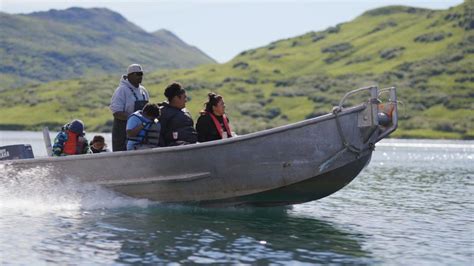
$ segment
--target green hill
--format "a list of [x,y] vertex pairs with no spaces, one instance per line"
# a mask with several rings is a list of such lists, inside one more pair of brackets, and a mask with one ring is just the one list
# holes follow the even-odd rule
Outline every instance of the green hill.
[[[188,108],[196,118],[209,91],[217,92],[225,97],[228,112],[235,129],[241,134],[289,123],[329,112],[345,93],[356,88],[374,84],[384,87],[395,86],[399,88],[400,112],[400,127],[394,136],[398,137],[474,139],[474,36],[473,7],[471,1],[446,10],[430,10],[399,6],[386,7],[368,11],[351,22],[340,24],[319,32],[312,32],[293,38],[277,41],[265,46],[243,52],[228,63],[205,65],[185,70],[166,70],[146,74],[144,84],[149,90],[154,101],[163,101],[163,88],[175,79],[185,85],[191,98]],[[110,130],[112,117],[107,107],[111,96],[118,83],[119,75],[56,82],[0,92],[0,103],[2,114],[0,124],[2,128],[29,129],[39,128],[45,125],[57,126],[73,118],[82,118],[90,131]]]
[[100,74],[123,72],[131,62],[138,62],[147,66],[146,70],[150,71],[166,68],[187,68],[208,63],[216,62],[196,48],[185,43],[171,33],[164,31],[149,33],[129,22],[119,14],[106,9],[98,8],[89,9],[75,8],[70,8],[66,10],[51,10],[47,12],[38,12],[25,15],[12,15],[0,12],[0,77],[2,81],[1,88],[24,85],[33,82],[44,82],[56,80],[61,80]]

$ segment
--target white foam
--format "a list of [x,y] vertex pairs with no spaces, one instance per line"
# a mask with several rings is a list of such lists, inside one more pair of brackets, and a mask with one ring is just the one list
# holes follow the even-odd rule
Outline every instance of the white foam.
[[141,199],[135,199],[123,196],[101,187],[97,185],[79,183],[73,179],[65,177],[60,180],[50,177],[48,169],[42,168],[36,168],[14,173],[6,171],[3,166],[2,176],[0,176],[0,212],[10,210],[14,210],[31,213],[38,213],[64,211],[74,211],[117,208],[124,207],[147,207],[150,201]]

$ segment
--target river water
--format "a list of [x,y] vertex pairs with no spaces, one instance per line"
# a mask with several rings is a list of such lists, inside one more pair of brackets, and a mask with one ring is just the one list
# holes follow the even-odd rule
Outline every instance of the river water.
[[[41,264],[106,264],[207,263],[230,264],[323,264],[456,265],[474,265],[474,200],[473,196],[474,160],[474,141],[412,140],[385,140],[378,144],[368,167],[348,186],[325,199],[284,208],[244,208],[208,209],[175,205],[166,205],[124,197],[99,187],[75,184],[52,184],[41,171],[18,174],[17,178],[35,177],[33,183],[17,187],[5,178],[5,173],[0,175],[0,264],[36,265]],[[0,131],[0,146],[18,143],[31,143],[36,156],[45,156],[41,133]],[[110,144],[110,134],[105,137]]]

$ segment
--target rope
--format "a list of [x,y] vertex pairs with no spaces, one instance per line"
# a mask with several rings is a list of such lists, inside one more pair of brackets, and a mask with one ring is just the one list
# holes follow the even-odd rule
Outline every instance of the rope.
[[[335,119],[338,133],[340,137],[342,143],[344,147],[344,149],[348,150],[353,153],[356,154],[356,157],[359,158],[362,152],[369,149],[374,150],[375,149],[375,145],[369,142],[368,149],[364,149],[360,149],[349,143],[346,139],[341,126],[338,113],[342,111],[342,108],[339,106],[333,108],[332,112],[335,116]],[[369,136],[367,140],[363,143],[365,145],[364,146],[368,143],[372,136],[372,135],[378,130],[374,129]]]
[[351,152],[354,153],[359,157],[363,150],[359,149],[351,144],[347,142],[347,141],[342,131],[342,128],[340,123],[338,113],[342,110],[339,108],[335,108],[333,111],[334,116],[335,114],[335,119],[338,132],[339,135],[342,143],[345,148]]

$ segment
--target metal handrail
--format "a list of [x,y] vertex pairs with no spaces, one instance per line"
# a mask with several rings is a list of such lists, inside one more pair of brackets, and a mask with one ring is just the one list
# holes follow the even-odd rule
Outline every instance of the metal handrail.
[[347,98],[352,95],[366,90],[370,90],[371,94],[371,100],[373,99],[377,99],[378,95],[378,90],[377,86],[367,86],[369,87],[365,87],[354,90],[347,93],[346,93],[340,101],[338,106],[336,106],[340,109],[342,109],[344,103]]

